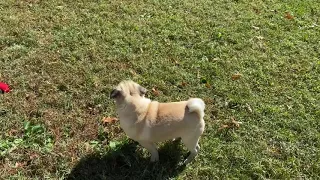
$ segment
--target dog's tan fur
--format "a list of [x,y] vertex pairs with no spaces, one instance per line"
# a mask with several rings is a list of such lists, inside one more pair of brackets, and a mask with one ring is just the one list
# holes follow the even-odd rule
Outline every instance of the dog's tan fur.
[[180,137],[191,153],[185,161],[186,164],[190,162],[196,155],[200,149],[198,142],[199,139],[204,130],[205,124],[203,119],[205,104],[201,99],[193,98],[186,101],[167,103],[161,103],[145,98],[146,89],[142,87],[138,84],[132,81],[122,81],[112,92],[110,96],[116,100],[117,112],[119,116],[121,127],[129,137],[136,141],[137,141],[151,153],[151,161],[156,161],[159,159],[158,152],[154,143]]

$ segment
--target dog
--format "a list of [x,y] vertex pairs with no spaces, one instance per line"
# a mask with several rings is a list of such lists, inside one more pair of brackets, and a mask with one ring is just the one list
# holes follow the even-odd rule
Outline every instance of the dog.
[[204,116],[205,104],[203,100],[198,98],[192,98],[186,101],[166,103],[160,103],[156,101],[152,101],[144,96],[146,95],[147,89],[130,80],[126,80],[119,83],[117,87],[110,92],[110,98],[115,99],[116,107],[120,122],[120,125],[128,137],[136,141],[151,153],[151,163],[159,160],[158,150],[154,143],[172,139],[180,138],[190,152],[190,155],[185,159],[184,164],[187,164],[193,160],[198,153],[200,149],[198,142],[200,137],[204,131],[205,127]]

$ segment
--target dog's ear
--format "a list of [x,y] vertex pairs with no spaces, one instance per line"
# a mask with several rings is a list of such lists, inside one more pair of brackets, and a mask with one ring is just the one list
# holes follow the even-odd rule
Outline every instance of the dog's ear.
[[122,91],[115,89],[113,89],[110,94],[110,98],[115,98],[122,93],[120,92]]
[[139,86],[140,95],[142,96],[146,94],[147,90],[147,89],[141,86]]

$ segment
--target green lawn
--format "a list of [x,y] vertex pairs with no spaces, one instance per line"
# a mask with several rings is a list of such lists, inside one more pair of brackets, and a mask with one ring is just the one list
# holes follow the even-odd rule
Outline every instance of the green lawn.
[[[0,0],[0,80],[9,83],[13,91],[0,95],[0,179],[212,179],[320,179],[320,170],[320,0],[255,1],[243,0],[154,1],[130,0],[109,1],[15,0]],[[114,102],[109,99],[109,91],[123,79],[132,79],[149,89],[148,98],[164,102],[184,100],[193,97],[203,98],[206,103],[206,129],[200,141],[201,150],[195,161],[185,167],[179,164],[189,154],[181,143],[166,142],[159,144],[160,163],[149,163],[150,154],[143,148],[127,138],[119,126],[119,122],[102,123],[103,117],[116,117]],[[233,119],[242,123],[239,128],[221,128]],[[237,80],[231,77],[236,74],[241,74]]]

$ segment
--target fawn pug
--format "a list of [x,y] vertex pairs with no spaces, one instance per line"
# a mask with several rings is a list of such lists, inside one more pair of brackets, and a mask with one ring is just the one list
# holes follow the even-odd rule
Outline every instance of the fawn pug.
[[199,139],[205,128],[204,115],[205,103],[200,98],[192,98],[187,101],[164,103],[156,102],[144,97],[147,90],[143,87],[132,81],[128,80],[120,82],[116,88],[110,93],[110,98],[115,98],[117,112],[120,120],[120,125],[128,137],[138,142],[151,153],[151,162],[158,161],[159,157],[155,143],[158,142],[176,138],[181,138],[183,142],[190,152],[190,154],[184,162],[186,164],[193,160],[201,148],[198,143]]

